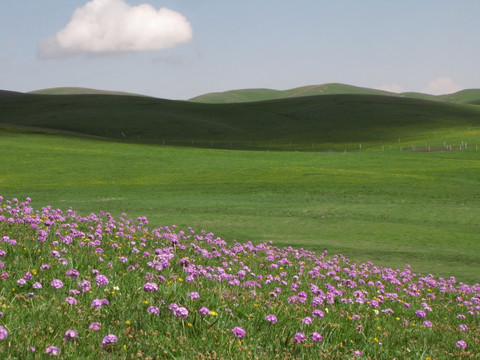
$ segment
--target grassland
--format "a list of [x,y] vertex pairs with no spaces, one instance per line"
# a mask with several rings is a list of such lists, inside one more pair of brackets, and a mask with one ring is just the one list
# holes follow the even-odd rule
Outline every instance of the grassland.
[[460,151],[420,153],[380,149],[352,153],[244,151],[203,149],[121,143],[58,135],[20,133],[4,127],[0,137],[0,151],[2,155],[1,192],[5,198],[31,196],[36,207],[47,205],[62,208],[71,206],[85,214],[105,210],[117,215],[126,211],[131,217],[147,215],[154,224],[207,229],[228,240],[261,242],[272,240],[278,245],[293,245],[319,251],[326,249],[332,254],[341,253],[355,261],[373,261],[381,265],[401,267],[408,263],[419,272],[446,276],[455,275],[462,281],[479,282],[480,276],[478,214],[480,210],[480,153],[471,147]]
[[204,94],[190,99],[190,101],[215,104],[261,101],[278,99],[322,95],[338,95],[342,94],[357,95],[380,95],[392,97],[397,97],[436,101],[465,104],[480,104],[480,89],[470,89],[459,91],[455,93],[443,95],[434,95],[412,92],[396,93],[374,89],[334,83],[306,86],[284,90],[262,89],[244,89]]
[[10,93],[2,93],[0,99],[1,123],[38,131],[60,131],[128,142],[180,146],[235,149],[306,151],[354,151],[360,147],[365,148],[395,143],[400,146],[428,146],[459,145],[462,141],[472,144],[478,141],[478,130],[480,126],[480,107],[441,102],[373,95],[324,95],[249,103],[223,104],[203,104],[181,101],[173,101],[135,96],[87,95],[41,95]]
[[[32,197],[34,206],[50,205],[63,208],[71,206],[85,213],[106,210],[117,215],[125,211],[131,216],[146,215],[155,223],[204,228],[230,240],[261,242],[271,240],[280,245],[292,245],[344,254],[354,261],[374,261],[384,266],[401,267],[408,262],[421,272],[430,272],[444,276],[454,275],[463,281],[480,282],[480,251],[478,222],[480,178],[480,107],[474,105],[476,91],[465,91],[451,96],[457,103],[367,94],[364,88],[359,94],[321,95],[248,103],[212,104],[104,94],[46,95],[0,92],[0,152],[2,156],[0,195],[6,197]],[[414,152],[410,150],[442,148],[451,146],[454,151]],[[335,91],[358,91],[339,86]]]

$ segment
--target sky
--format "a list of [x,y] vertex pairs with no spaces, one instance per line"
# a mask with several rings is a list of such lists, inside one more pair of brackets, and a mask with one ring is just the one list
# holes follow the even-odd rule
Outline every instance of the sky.
[[265,88],[282,90],[309,85],[318,85],[332,82],[399,92],[414,91],[432,94],[445,94],[465,89],[480,88],[480,0],[472,0],[216,0],[0,0],[0,89],[24,92],[48,88],[68,86],[130,92],[162,98],[184,100],[206,93],[249,88]]

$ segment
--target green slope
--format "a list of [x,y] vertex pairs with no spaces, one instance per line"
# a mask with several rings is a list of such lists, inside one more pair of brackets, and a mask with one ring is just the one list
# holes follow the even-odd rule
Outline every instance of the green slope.
[[[336,95],[301,97],[261,102],[226,104],[205,104],[132,96],[94,95],[60,95],[8,94],[0,97],[0,123],[18,127],[48,131],[61,131],[123,141],[174,145],[227,148],[295,150],[339,150],[357,148],[359,143],[369,146],[396,141],[433,141],[434,134],[453,129],[470,129],[472,133],[461,136],[477,136],[476,129],[480,124],[480,107],[469,105],[461,105],[396,97],[369,95]],[[462,139],[471,142],[470,138]]]
[[259,89],[245,89],[206,94],[192,98],[189,101],[205,103],[224,103],[247,102],[261,101],[288,98],[318,95],[351,94],[378,95],[396,95],[385,91],[335,83],[330,84],[314,85],[301,87],[285,90]]
[[114,91],[102,90],[86,88],[78,87],[58,87],[54,88],[42,89],[38,90],[29,92],[30,94],[51,95],[82,95],[89,94],[110,95],[132,95],[134,96],[139,94],[134,94],[126,92]]
[[249,102],[270,100],[297,97],[319,95],[360,94],[365,95],[380,95],[409,98],[465,104],[473,104],[480,105],[480,89],[472,89],[464,90],[451,94],[437,96],[428,94],[413,92],[395,93],[374,89],[335,83],[307,86],[285,90],[259,89],[245,89],[222,92],[210,93],[198,96],[191,99],[189,101],[204,103],[228,103]]

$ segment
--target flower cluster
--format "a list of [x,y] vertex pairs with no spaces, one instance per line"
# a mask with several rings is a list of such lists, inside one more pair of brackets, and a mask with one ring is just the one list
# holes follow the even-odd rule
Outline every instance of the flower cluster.
[[480,285],[467,285],[455,279],[416,274],[408,265],[401,269],[381,267],[371,263],[354,264],[342,255],[330,255],[291,247],[279,248],[270,243],[229,243],[205,231],[180,230],[173,226],[149,228],[147,218],[127,219],[125,213],[117,219],[105,212],[81,216],[71,209],[64,211],[47,207],[37,211],[30,206],[30,201],[5,201],[0,198],[0,350],[6,358],[23,358],[26,351],[56,356],[87,358],[142,358],[162,351],[160,357],[194,358],[202,348],[206,357],[211,356],[210,349],[215,349],[219,358],[233,358],[250,352],[267,359],[273,354],[287,358],[375,358],[379,353],[385,358],[420,358],[473,357],[480,352],[479,326],[480,306]]

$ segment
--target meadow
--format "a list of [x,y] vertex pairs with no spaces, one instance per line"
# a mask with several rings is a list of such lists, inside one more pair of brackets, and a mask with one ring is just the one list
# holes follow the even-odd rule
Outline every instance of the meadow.
[[[373,95],[372,93],[314,96],[237,104],[202,104],[124,95],[41,95],[0,92],[0,241],[0,352],[12,358],[36,358],[47,355],[65,358],[232,358],[297,358],[422,359],[475,358],[479,354],[480,252],[478,215],[480,208],[480,111],[476,104],[477,91],[455,94],[441,101]],[[259,96],[246,91],[246,98]]]
[[127,144],[53,135],[4,133],[0,138],[0,151],[3,155],[0,187],[5,198],[31,196],[34,205],[67,209],[71,206],[83,214],[107,209],[116,216],[124,212],[137,216],[148,216],[152,223],[207,229],[227,240],[262,242],[272,240],[279,246],[291,245],[321,252],[326,249],[335,253],[341,253],[355,261],[372,261],[383,266],[401,267],[408,263],[421,273],[458,277],[462,282],[479,283],[480,271],[478,233],[480,153],[473,149],[439,152],[408,152],[376,150],[352,153],[235,151]]
[[132,219],[123,214],[115,219],[108,211],[81,217],[73,208],[66,211],[49,207],[33,208],[28,197],[23,201],[0,199],[0,230],[3,234],[0,245],[0,351],[5,358],[31,359],[47,356],[69,359],[122,358],[169,359],[272,359],[276,358],[417,359],[477,358],[480,348],[479,329],[480,287],[459,283],[453,276],[447,279],[417,274],[408,265],[401,269],[384,268],[368,263],[356,264],[341,255],[318,253],[292,247],[278,248],[273,243],[227,242],[204,230],[197,232],[191,228],[180,230],[175,226],[153,227],[145,215]]

